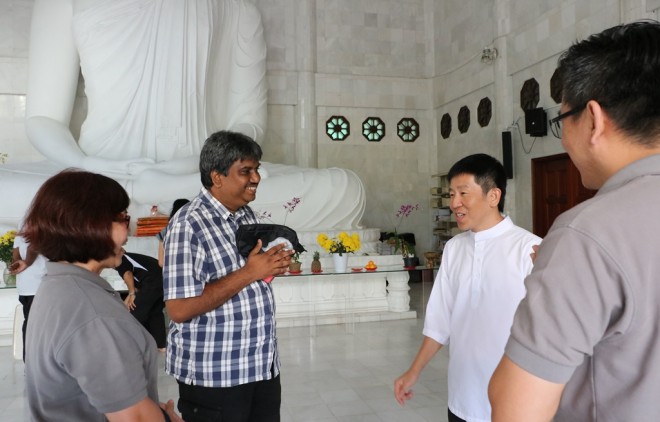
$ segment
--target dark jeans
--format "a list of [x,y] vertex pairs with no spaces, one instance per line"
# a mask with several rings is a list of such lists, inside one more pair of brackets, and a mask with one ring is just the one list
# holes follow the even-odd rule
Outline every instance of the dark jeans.
[[465,420],[460,418],[451,412],[452,411],[448,409],[448,422],[466,422]]
[[245,384],[233,387],[217,388],[189,385],[179,382],[179,394],[178,409],[183,420],[187,422],[280,422],[281,390],[280,377],[278,376],[273,379]]
[[34,296],[19,296],[19,301],[22,305],[23,309],[24,320],[22,326],[23,350],[23,361],[25,361],[26,339],[26,334],[28,319],[28,317],[32,303],[34,299]]

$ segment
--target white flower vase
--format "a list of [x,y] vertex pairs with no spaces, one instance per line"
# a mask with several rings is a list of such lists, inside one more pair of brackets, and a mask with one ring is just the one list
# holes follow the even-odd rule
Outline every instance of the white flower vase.
[[346,272],[347,268],[348,258],[348,254],[346,253],[341,254],[341,255],[337,253],[332,254],[334,268],[334,272],[338,273],[342,273]]

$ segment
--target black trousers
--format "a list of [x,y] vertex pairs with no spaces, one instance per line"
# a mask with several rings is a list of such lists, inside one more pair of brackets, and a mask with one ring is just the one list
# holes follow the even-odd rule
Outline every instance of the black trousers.
[[190,385],[179,382],[179,394],[178,409],[183,420],[187,422],[280,422],[281,390],[280,377],[278,376],[270,380],[260,381],[227,388],[215,388]]
[[130,312],[149,332],[155,340],[158,348],[166,348],[166,334],[165,319],[163,311],[164,307],[163,294],[162,278],[154,277],[153,279],[148,277],[143,281],[135,284],[138,289],[135,299],[136,308]]
[[28,319],[28,317],[32,303],[34,299],[34,296],[19,296],[19,302],[21,303],[23,311],[24,319],[22,326],[23,351],[23,361],[25,361],[26,339],[26,334]]
[[452,411],[448,409],[448,422],[466,422],[466,421],[460,418],[451,412]]

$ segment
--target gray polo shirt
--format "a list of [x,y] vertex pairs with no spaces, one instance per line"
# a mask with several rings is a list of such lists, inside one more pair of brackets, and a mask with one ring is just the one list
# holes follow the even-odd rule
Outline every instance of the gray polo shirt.
[[566,383],[556,421],[656,421],[660,414],[660,267],[660,154],[637,161],[621,170],[608,180],[595,197],[562,214],[555,222],[541,245],[533,271],[526,279],[527,295],[518,308],[505,354],[519,366],[536,376],[555,383]]
[[152,337],[126,309],[119,296],[103,278],[75,265],[49,262],[46,267],[46,274],[35,297],[31,310],[26,342],[26,385],[30,415],[33,420],[72,421],[105,421],[104,413],[115,412],[131,406],[148,396],[157,403],[157,347]]

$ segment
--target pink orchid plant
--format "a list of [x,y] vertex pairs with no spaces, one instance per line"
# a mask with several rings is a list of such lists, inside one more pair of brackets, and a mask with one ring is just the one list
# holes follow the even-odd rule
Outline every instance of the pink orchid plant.
[[408,217],[415,211],[420,210],[420,205],[418,204],[402,204],[395,215],[398,220],[395,226],[393,234],[389,239],[393,239],[395,252],[400,252],[404,258],[415,256],[414,246],[398,236],[398,229],[403,219]]

